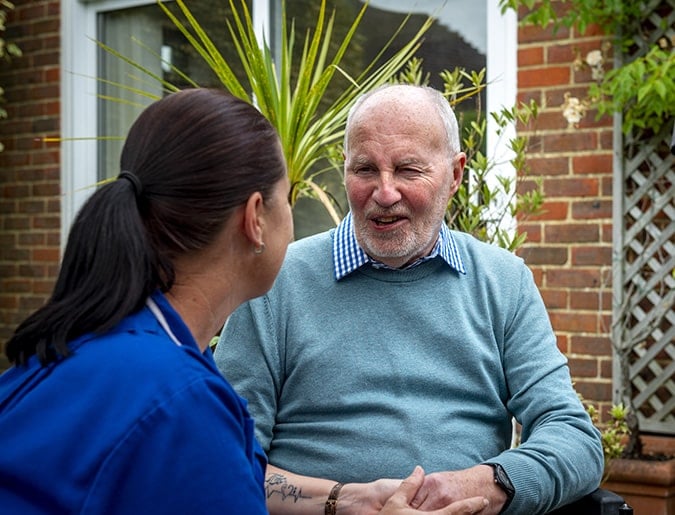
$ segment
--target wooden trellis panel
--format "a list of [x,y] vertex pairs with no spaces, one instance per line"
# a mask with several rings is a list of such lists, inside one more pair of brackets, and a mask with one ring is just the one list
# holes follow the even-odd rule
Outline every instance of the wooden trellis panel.
[[[638,417],[642,431],[675,434],[675,159],[670,153],[669,145],[673,127],[671,123],[659,134],[634,133],[621,138],[620,117],[615,124],[614,224],[613,323],[612,336],[615,348],[614,367],[615,402],[630,402]],[[634,54],[623,57],[629,61],[644,54],[663,37],[675,42],[675,0],[654,0],[647,3],[642,29],[647,38],[637,38]],[[620,367],[621,359],[625,359],[626,367]]]

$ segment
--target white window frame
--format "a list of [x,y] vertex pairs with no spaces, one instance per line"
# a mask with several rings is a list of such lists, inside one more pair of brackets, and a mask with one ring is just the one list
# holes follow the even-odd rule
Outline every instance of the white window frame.
[[[71,0],[62,3],[61,30],[62,42],[61,87],[61,183],[62,187],[61,218],[62,251],[75,215],[86,199],[93,191],[93,186],[97,180],[97,143],[95,139],[97,132],[97,47],[94,41],[97,31],[97,17],[99,13],[151,4],[155,0]],[[516,78],[517,22],[515,14],[510,11],[502,16],[495,0],[484,0],[487,5],[487,32],[488,36],[487,53],[487,112],[514,105],[516,97]],[[253,0],[252,16],[257,33],[269,40],[268,31],[271,21],[270,0]],[[488,119],[488,155],[501,156],[507,155],[504,137],[497,140],[495,123]],[[502,174],[516,174],[507,166],[503,166]]]

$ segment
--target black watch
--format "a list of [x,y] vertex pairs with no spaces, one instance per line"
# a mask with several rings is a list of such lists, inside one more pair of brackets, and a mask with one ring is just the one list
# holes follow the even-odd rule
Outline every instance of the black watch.
[[501,512],[505,511],[511,502],[515,494],[515,489],[508,476],[503,468],[500,464],[494,463],[485,463],[493,468],[494,478],[494,482],[505,492],[507,496],[507,500],[502,509]]

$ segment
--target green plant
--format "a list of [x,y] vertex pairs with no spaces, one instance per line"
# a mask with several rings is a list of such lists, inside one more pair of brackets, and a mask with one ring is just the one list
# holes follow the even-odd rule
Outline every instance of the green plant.
[[607,36],[616,51],[627,56],[638,45],[646,45],[650,48],[646,54],[625,62],[606,73],[596,77],[596,82],[590,85],[587,105],[581,105],[582,113],[588,106],[597,108],[598,116],[620,112],[623,120],[622,130],[627,134],[637,128],[657,134],[675,117],[675,61],[674,42],[662,37],[658,42],[650,44],[649,39],[643,32],[643,25],[645,18],[643,1],[633,0],[500,0],[499,4],[502,10],[523,8],[522,23],[545,27],[552,25],[554,31],[562,27],[574,27],[583,35],[590,25],[598,26]]
[[[278,130],[288,165],[288,172],[292,187],[291,198],[292,204],[302,195],[319,198],[336,223],[341,219],[330,197],[314,178],[324,170],[319,166],[343,136],[344,125],[349,108],[359,95],[384,83],[403,67],[419,47],[422,37],[434,21],[430,16],[409,41],[381,64],[376,66],[405,24],[408,18],[396,30],[387,44],[357,77],[350,77],[340,66],[367,6],[365,3],[332,56],[334,14],[327,16],[326,1],[322,0],[315,27],[305,35],[300,52],[296,51],[296,33],[294,24],[286,24],[286,3],[282,0],[281,53],[277,62],[266,41],[258,41],[246,2],[242,0],[235,6],[235,0],[229,0],[232,11],[232,20],[226,20],[226,25],[246,76],[238,78],[183,0],[175,0],[180,12],[180,17],[163,3],[158,2],[163,11],[214,72],[224,87],[235,95],[256,105]],[[337,72],[348,79],[347,85],[339,96],[327,106],[322,105],[328,87]],[[163,84],[168,91],[178,89],[99,41],[100,46]],[[179,76],[196,86],[184,74],[172,67]]]
[[[627,420],[629,415],[629,410],[622,404],[612,405],[609,411],[609,421],[604,423],[600,423],[600,414],[596,406],[590,403],[584,403],[587,411],[592,421],[600,431],[602,443],[604,460],[604,471],[602,481],[603,482],[607,479],[609,472],[609,462],[613,459],[620,458],[623,454],[626,447],[626,438],[631,434]],[[583,403],[583,398],[580,397]]]
[[589,93],[592,103],[596,105],[600,115],[623,112],[623,131],[630,134],[635,128],[646,129],[658,134],[664,125],[672,122],[672,118],[675,113],[675,53],[667,46],[663,47],[655,45],[644,55],[620,67],[610,70],[602,80],[590,86]]

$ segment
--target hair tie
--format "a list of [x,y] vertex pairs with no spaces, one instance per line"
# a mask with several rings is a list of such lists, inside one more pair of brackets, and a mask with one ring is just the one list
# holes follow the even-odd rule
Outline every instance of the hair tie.
[[143,190],[142,185],[138,177],[134,173],[127,171],[123,171],[118,175],[117,179],[124,179],[128,180],[131,184],[133,188],[136,199],[140,199]]

